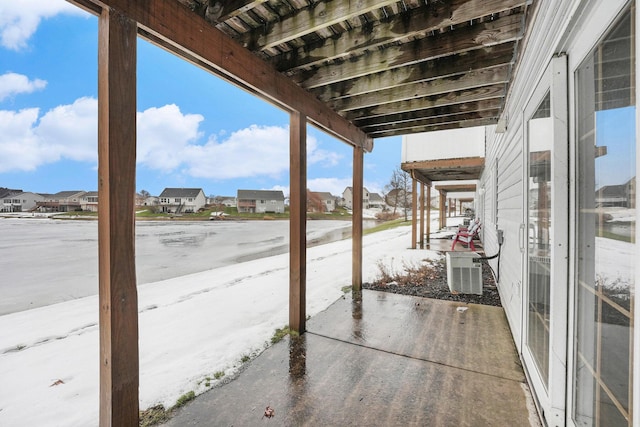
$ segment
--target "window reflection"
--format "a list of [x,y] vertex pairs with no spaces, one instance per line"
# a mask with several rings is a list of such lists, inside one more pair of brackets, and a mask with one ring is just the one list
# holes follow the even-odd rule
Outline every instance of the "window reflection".
[[579,426],[632,426],[630,414],[633,333],[632,328],[633,289],[635,285],[636,170],[635,109],[635,69],[633,19],[635,13],[631,7],[598,45],[577,71],[578,124],[578,223],[577,232],[578,254],[578,285],[576,289],[576,341],[574,419]]
[[551,164],[552,124],[550,104],[550,93],[548,92],[528,123],[529,164],[528,195],[528,294],[527,343],[545,386],[548,386],[549,364],[549,348],[551,253],[551,189],[552,181]]

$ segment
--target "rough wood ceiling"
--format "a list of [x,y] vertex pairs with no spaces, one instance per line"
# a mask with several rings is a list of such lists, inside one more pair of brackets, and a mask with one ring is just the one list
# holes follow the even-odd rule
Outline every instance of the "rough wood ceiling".
[[348,0],[179,0],[210,23],[237,41],[318,98],[373,138],[497,123],[506,95],[532,0]]

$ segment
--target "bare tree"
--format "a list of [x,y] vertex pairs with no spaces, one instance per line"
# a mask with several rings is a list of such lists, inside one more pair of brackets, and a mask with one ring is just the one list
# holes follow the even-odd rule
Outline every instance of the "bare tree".
[[409,208],[411,204],[411,179],[410,175],[399,167],[393,170],[389,184],[384,187],[387,191],[386,199],[386,203],[394,208],[394,215],[397,208],[403,208],[405,221],[407,220],[407,208]]

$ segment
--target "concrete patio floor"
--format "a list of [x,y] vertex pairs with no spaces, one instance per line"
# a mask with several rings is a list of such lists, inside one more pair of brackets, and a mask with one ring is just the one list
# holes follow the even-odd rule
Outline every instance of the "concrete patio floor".
[[[502,308],[438,300],[365,290],[360,299],[347,295],[307,322],[308,332],[297,338],[287,338],[269,348],[254,360],[231,382],[201,395],[176,413],[166,426],[250,426],[267,425],[290,426],[308,425],[315,426],[538,426],[539,422]],[[263,417],[267,405],[275,410],[274,418]]]

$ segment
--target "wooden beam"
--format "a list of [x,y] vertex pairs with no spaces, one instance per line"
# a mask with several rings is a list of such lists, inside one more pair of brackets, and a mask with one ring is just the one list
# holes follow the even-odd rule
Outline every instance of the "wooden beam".
[[[361,121],[367,121],[373,117],[382,116],[395,116],[401,113],[416,112],[433,108],[462,104],[469,102],[481,101],[504,97],[506,89],[506,85],[500,83],[499,85],[487,86],[475,89],[436,95],[428,97],[403,101],[391,104],[384,104],[351,111],[344,113],[345,118],[354,122],[359,125]],[[381,118],[386,122],[385,118]]]
[[425,221],[425,187],[424,183],[420,183],[420,238],[419,240],[421,249],[424,249],[424,243]]
[[418,119],[411,121],[405,121],[397,123],[391,123],[374,127],[362,127],[363,130],[371,132],[372,136],[376,134],[398,132],[402,134],[408,133],[407,130],[412,130],[416,128],[429,128],[433,126],[443,126],[462,122],[467,123],[474,121],[486,119],[491,120],[498,120],[501,110],[499,109],[476,111],[442,116],[425,119]]
[[430,81],[454,76],[511,63],[514,59],[515,41],[494,46],[486,47],[450,56],[442,57],[427,61],[421,62],[411,67],[396,68],[350,80],[341,81],[334,84],[314,88],[309,91],[322,101],[326,101],[374,92],[381,89],[386,89],[414,83]]
[[353,156],[353,198],[352,221],[352,288],[354,292],[358,292],[362,290],[362,264],[363,250],[362,246],[363,242],[363,173],[364,151],[359,147],[354,147]]
[[411,249],[416,249],[417,233],[417,222],[418,218],[417,203],[417,180],[412,178],[412,222],[411,245]]
[[411,173],[413,174],[414,178],[418,180],[421,183],[423,183],[427,185],[431,185],[432,181],[427,177],[417,170],[412,170]]
[[[91,0],[97,4],[101,4],[119,11],[138,23],[138,31],[141,37],[186,59],[212,73],[257,95],[290,112],[297,111],[306,116],[309,121],[326,132],[339,139],[352,145],[363,147],[365,151],[372,151],[372,140],[355,126],[322,103],[293,82],[219,30],[184,5],[174,0],[160,0],[135,2],[130,0]],[[77,4],[78,0],[68,0]]]
[[436,185],[435,187],[437,191],[443,192],[446,194],[450,192],[476,192],[476,184],[452,184],[450,185]]
[[366,132],[378,129],[385,130],[391,130],[406,123],[415,121],[435,119],[448,116],[469,113],[473,113],[482,114],[483,111],[496,109],[500,110],[504,101],[502,97],[494,97],[494,98],[444,105],[437,107],[385,115],[357,119],[357,124]]
[[446,207],[446,193],[442,191],[439,192],[440,196],[440,229],[442,229],[446,227],[446,211],[445,213]]
[[136,166],[136,26],[134,21],[116,11],[104,8],[99,18],[98,53],[98,189],[100,201],[98,227],[99,278],[100,372],[100,426],[138,426],[139,406],[138,304],[136,287],[134,202]]
[[[215,23],[220,23],[237,16],[266,2],[268,0],[224,0],[222,1],[209,1],[207,6],[204,10],[204,16],[206,20]],[[179,0],[184,3],[185,3],[185,0]]]
[[495,125],[498,121],[498,117],[494,118],[474,119],[460,121],[449,123],[426,126],[421,126],[409,127],[398,130],[383,131],[377,132],[370,132],[369,135],[374,138],[381,138],[404,135],[414,133],[421,133],[445,130],[458,129],[483,126]]
[[456,91],[474,90],[481,87],[507,83],[509,79],[511,66],[507,64],[473,71],[459,75],[420,82],[407,84],[349,97],[342,98],[328,102],[329,107],[342,112],[386,104],[390,104],[413,99],[418,99],[441,94],[447,94]]
[[358,58],[351,58],[348,63],[342,62],[327,65],[311,71],[292,75],[292,79],[303,87],[308,89],[353,79],[369,74],[376,73],[395,68],[400,68],[441,57],[449,56],[489,46],[516,41],[522,37],[522,14],[515,14],[506,16],[490,21],[423,38],[398,46],[391,45],[381,49],[376,49]]
[[[361,19],[348,21],[352,30],[338,34],[312,46],[301,47],[284,53],[275,57],[271,61],[279,71],[293,71],[314,66],[319,66],[327,61],[346,60],[354,55],[366,50],[372,51],[381,46],[403,41],[410,37],[422,37],[432,31],[438,31],[443,28],[465,24],[473,20],[515,8],[524,4],[525,0],[453,0],[446,3],[439,2],[426,4],[410,10],[409,13],[401,13],[384,20],[376,20],[371,23]],[[247,44],[257,37],[256,47],[260,47],[261,40],[259,36],[246,34],[242,38]]]
[[427,215],[426,213],[427,219],[426,228],[427,242],[430,242],[430,237],[431,209],[431,184],[427,185]]
[[[484,167],[484,157],[466,157],[464,158],[458,158],[444,159],[409,162],[402,163],[402,169],[409,171],[415,169],[427,169],[431,170],[444,169],[467,168],[472,167]],[[438,189],[437,185],[436,189]]]
[[263,27],[258,28],[254,31],[242,35],[238,38],[244,45],[248,46],[253,50],[265,50],[318,31],[339,23],[356,18],[371,11],[382,8],[396,2],[395,0],[361,0],[352,2],[339,1],[319,2],[312,7],[303,9],[286,19],[268,23]]
[[290,252],[290,281],[289,304],[289,327],[299,333],[305,333],[306,313],[306,223],[307,201],[307,170],[306,165],[307,161],[306,146],[306,120],[304,116],[294,111],[290,116]]

